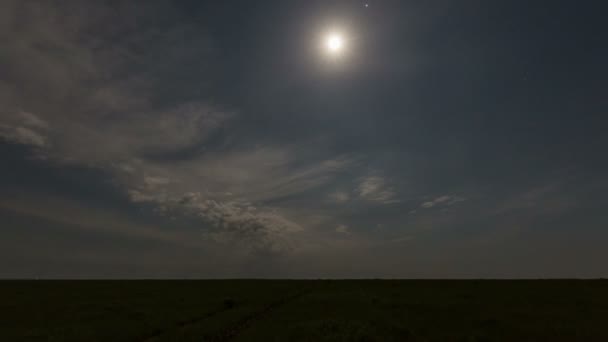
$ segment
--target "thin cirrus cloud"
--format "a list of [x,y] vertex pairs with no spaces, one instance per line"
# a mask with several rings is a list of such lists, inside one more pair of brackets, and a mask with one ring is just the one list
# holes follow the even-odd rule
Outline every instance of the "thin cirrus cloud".
[[336,227],[336,232],[339,233],[344,234],[348,234],[350,231],[348,226],[343,224],[341,224]]
[[397,197],[397,193],[394,187],[390,186],[385,178],[378,176],[365,176],[357,180],[352,191],[347,191],[339,190],[328,194],[327,197],[330,201],[339,204],[343,204],[355,200],[378,204],[388,204],[399,203],[400,201]]
[[328,194],[328,198],[332,201],[338,203],[343,203],[347,202],[351,199],[351,195],[347,192],[342,191],[339,191]]
[[456,196],[443,195],[436,198],[430,201],[423,202],[420,206],[420,208],[425,209],[429,209],[438,206],[448,206],[461,202],[465,201],[466,199],[462,197]]
[[47,131],[49,130],[49,126],[47,122],[33,114],[23,111],[7,111],[4,116],[4,120],[0,121],[0,138],[7,142],[21,144],[31,146],[37,148],[45,148],[48,144]]
[[[262,203],[275,196],[296,194],[329,181],[347,162],[338,157],[295,169],[291,164],[296,152],[288,147],[223,147],[215,145],[209,140],[220,130],[233,127],[239,116],[235,110],[226,110],[211,104],[213,99],[189,99],[177,97],[162,105],[153,104],[164,89],[163,75],[140,71],[145,64],[154,63],[149,70],[162,70],[167,58],[158,61],[154,55],[162,50],[178,63],[192,60],[193,56],[204,61],[212,49],[201,35],[178,23],[164,32],[134,30],[121,16],[121,12],[101,4],[93,5],[98,10],[73,2],[57,7],[47,3],[25,4],[9,1],[3,16],[14,17],[21,10],[23,25],[9,26],[13,37],[6,62],[12,73],[0,82],[3,89],[15,89],[1,96],[0,136],[5,142],[30,146],[37,156],[59,163],[92,167],[106,171],[115,179],[134,204],[153,204],[160,214],[168,213],[199,218],[208,231],[202,235],[216,240],[245,244],[254,253],[279,253],[291,249],[290,235],[302,229],[297,223],[291,221],[282,210]],[[117,15],[113,28],[101,26],[107,16]],[[121,39],[112,39],[112,30],[123,30]],[[73,8],[84,9],[83,17],[71,15]],[[151,40],[148,50],[132,48]],[[51,89],[45,97],[38,96],[40,89]],[[64,59],[55,58],[57,50],[70,58]],[[87,37],[94,33],[97,40],[96,45]],[[154,8],[151,17],[164,12]],[[198,46],[202,48],[193,50],[187,46]],[[231,191],[235,194],[228,198],[225,194]],[[51,46],[56,49],[45,49],[40,46]]]
[[[193,85],[175,81],[173,72],[164,73],[169,65],[179,74],[181,65],[188,65],[188,70],[210,70],[219,65],[214,59],[214,42],[204,30],[171,19],[163,29],[132,27],[129,21],[129,6],[113,8],[98,3],[91,8],[76,2],[58,6],[43,3],[27,4],[9,1],[14,11],[21,10],[24,25],[11,28],[13,37],[8,64],[13,68],[9,78],[0,82],[1,89],[13,89],[0,97],[3,111],[12,114],[0,116],[0,136],[8,142],[30,146],[38,157],[56,162],[98,168],[108,173],[133,204],[154,207],[157,215],[198,220],[202,231],[201,238],[220,243],[236,244],[255,254],[282,254],[297,248],[300,236],[321,231],[348,232],[352,213],[343,211],[339,215],[317,204],[328,201],[346,205],[352,203],[370,210],[401,203],[399,186],[379,168],[360,168],[358,155],[350,151],[310,154],[311,141],[290,142],[261,140],[246,129],[247,109],[221,102],[210,96],[186,96]],[[172,6],[158,1],[145,9],[144,16],[153,21],[161,17],[180,18]],[[82,16],[73,16],[74,8],[85,9]],[[168,96],[164,96],[168,85],[177,88]],[[44,11],[57,20],[48,20],[40,16]],[[111,28],[103,24],[111,17],[115,23]],[[57,58],[56,51],[61,51],[68,59]],[[433,201],[433,206],[444,203],[442,198]],[[326,195],[326,189],[342,189]],[[39,46],[54,46],[56,50],[43,49]],[[42,89],[48,96],[37,96]],[[25,65],[28,60],[37,62]]]
[[[234,10],[217,2],[176,2],[153,0],[144,3],[66,0],[61,2],[0,0],[0,149],[3,153],[0,180],[11,189],[0,194],[4,210],[82,228],[90,220],[95,232],[114,219],[111,235],[118,240],[123,230],[135,238],[155,235],[147,249],[153,254],[157,241],[166,239],[172,247],[184,243],[216,255],[205,260],[235,259],[297,261],[312,269],[325,266],[343,272],[347,254],[369,264],[369,270],[390,266],[403,271],[402,260],[428,261],[434,270],[433,248],[456,251],[439,255],[449,265],[484,226],[508,230],[561,225],[600,227],[605,221],[601,206],[606,187],[603,154],[592,150],[604,144],[604,137],[581,128],[600,127],[589,114],[601,107],[589,105],[598,91],[568,93],[572,105],[551,107],[555,94],[535,93],[539,100],[530,105],[529,97],[505,95],[514,101],[512,106],[497,106],[495,98],[504,92],[503,78],[516,73],[489,56],[498,50],[510,52],[508,60],[517,61],[528,55],[530,46],[543,50],[543,45],[517,36],[494,43],[493,34],[480,37],[466,27],[457,28],[459,36],[485,40],[477,47],[460,44],[456,49],[424,38],[444,16],[435,6],[411,6],[407,1],[391,4],[386,23],[361,22],[383,40],[374,42],[378,48],[357,50],[357,60],[376,61],[336,73],[318,67],[310,53],[301,54],[302,30],[308,19],[327,14],[322,3],[266,11],[267,4],[250,6],[240,26],[218,19]],[[395,63],[378,62],[379,55],[412,56]],[[457,9],[449,14],[466,22],[479,19]],[[43,202],[68,203],[60,210],[43,210]],[[259,25],[260,18],[290,19],[273,25]],[[512,127],[522,127],[521,138],[511,144]],[[14,205],[13,193],[36,199]],[[472,227],[475,233],[459,235],[452,227]],[[566,127],[556,116],[575,119],[577,125]],[[71,210],[80,211],[77,222],[67,222]],[[547,65],[531,63],[540,77]],[[505,91],[529,91],[533,88],[510,87]],[[553,122],[544,132],[537,123]],[[402,14],[426,20],[403,20]],[[465,94],[455,85],[467,83]],[[256,35],[242,30],[256,26]],[[248,40],[245,44],[234,44],[235,38]],[[268,263],[258,269],[270,274]],[[307,253],[316,263],[302,260]],[[567,111],[584,106],[589,111]],[[167,256],[179,250],[167,247]],[[473,263],[462,262],[467,272]],[[441,94],[441,102],[428,102]]]
[[386,204],[396,203],[401,202],[396,197],[396,192],[393,187],[389,186],[384,178],[377,176],[371,176],[361,179],[359,184],[357,190],[359,198],[370,201],[375,202]]

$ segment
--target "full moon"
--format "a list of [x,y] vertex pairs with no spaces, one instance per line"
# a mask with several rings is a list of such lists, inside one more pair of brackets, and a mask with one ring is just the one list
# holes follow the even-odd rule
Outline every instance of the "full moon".
[[335,33],[327,36],[325,40],[325,46],[328,52],[334,55],[339,53],[344,47],[344,40],[342,36],[339,34]]

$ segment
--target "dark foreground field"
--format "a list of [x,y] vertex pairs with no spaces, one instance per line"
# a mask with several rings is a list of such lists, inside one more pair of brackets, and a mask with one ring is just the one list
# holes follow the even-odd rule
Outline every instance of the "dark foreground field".
[[608,341],[608,281],[276,281],[244,281],[0,281],[0,341],[315,341]]

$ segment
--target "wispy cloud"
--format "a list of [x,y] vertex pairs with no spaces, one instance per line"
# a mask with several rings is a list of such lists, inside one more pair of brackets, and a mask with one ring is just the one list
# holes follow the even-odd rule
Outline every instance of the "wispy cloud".
[[425,209],[429,209],[438,206],[450,206],[460,202],[462,202],[466,200],[466,198],[457,196],[442,195],[432,200],[424,202],[420,205],[420,208]]
[[[2,68],[6,76],[0,80],[0,139],[13,144],[28,145],[34,154],[52,162],[99,169],[113,178],[114,183],[137,205],[154,206],[159,214],[201,221],[201,235],[218,242],[239,244],[252,253],[282,253],[293,249],[295,237],[302,231],[331,230],[336,219],[328,218],[316,223],[311,217],[332,217],[319,203],[327,203],[327,189],[337,189],[335,180],[340,179],[342,189],[328,196],[332,202],[372,206],[398,203],[397,191],[389,179],[379,176],[362,175],[353,171],[358,156],[354,153],[319,151],[307,141],[285,143],[249,137],[246,109],[223,103],[212,97],[206,98],[192,88],[206,86],[207,80],[197,79],[191,73],[214,69],[214,45],[204,28],[185,24],[169,3],[147,5],[137,11],[145,19],[155,23],[168,16],[172,18],[160,29],[154,25],[141,28],[133,25],[130,5],[108,6],[104,3],[86,4],[75,1],[57,3],[8,1],[0,19],[20,18],[21,25],[3,25],[11,39],[6,42]],[[307,198],[306,206],[287,203],[301,197]],[[196,79],[193,85],[181,78],[182,73]],[[109,17],[114,25],[106,25]]]
[[48,123],[34,114],[19,110],[17,111],[8,111],[1,117],[3,118],[0,122],[0,138],[12,143],[27,145],[38,148],[43,148],[48,147],[48,140],[47,135],[49,127]]
[[384,178],[377,176],[371,176],[361,179],[357,189],[359,197],[365,200],[387,204],[400,202],[396,197],[396,193],[394,189],[386,184],[386,180]]
[[[279,209],[264,203],[283,196],[293,196],[329,182],[350,160],[339,157],[316,160],[307,165],[297,165],[297,148],[230,144],[232,136],[224,133],[219,141],[213,141],[219,132],[226,132],[239,118],[238,111],[224,109],[212,99],[196,99],[179,93],[169,97],[162,97],[180,65],[198,63],[196,70],[212,67],[207,61],[214,52],[203,30],[195,29],[177,20],[161,31],[133,29],[128,6],[107,6],[101,3],[85,6],[78,2],[57,4],[7,1],[2,18],[21,18],[22,25],[5,26],[11,38],[5,47],[8,52],[3,60],[10,73],[0,81],[0,89],[7,89],[0,97],[0,138],[11,143],[35,147],[35,153],[53,161],[99,168],[112,175],[134,203],[145,203],[155,205],[160,213],[188,216],[200,219],[204,226],[214,228],[201,234],[216,241],[239,243],[256,253],[279,253],[291,249],[288,235],[304,229]],[[180,16],[168,5],[150,5],[141,9],[146,17]],[[105,25],[107,17],[112,17],[113,25]],[[164,74],[167,65],[171,65],[171,72]],[[188,90],[186,84],[181,91],[185,94]]]
[[302,231],[302,227],[288,219],[272,208],[259,208],[248,202],[226,200],[222,201],[212,199],[200,193],[186,193],[180,197],[176,197],[157,192],[142,193],[142,191],[132,190],[131,195],[132,200],[138,202],[152,203],[161,208],[164,214],[171,215],[187,215],[200,218],[204,222],[211,224],[214,229],[205,232],[204,236],[216,242],[225,243],[234,243],[242,246],[252,253],[263,254],[278,254],[286,252],[293,248],[292,234]]
[[342,191],[339,191],[328,194],[328,198],[332,201],[338,203],[344,203],[349,201],[351,196],[350,195],[349,193]]
[[346,234],[350,233],[349,227],[347,225],[341,224],[336,227],[336,231],[337,233]]

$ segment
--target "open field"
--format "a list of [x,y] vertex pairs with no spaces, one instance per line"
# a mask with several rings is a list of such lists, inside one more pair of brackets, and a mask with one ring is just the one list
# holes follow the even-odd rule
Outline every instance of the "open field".
[[445,281],[441,280],[393,281],[324,281],[217,280],[211,281],[0,281],[0,341],[302,341],[608,341],[608,281],[547,280],[541,281]]

